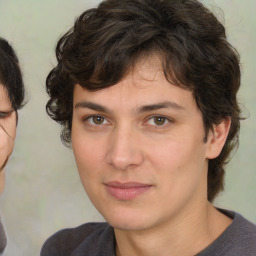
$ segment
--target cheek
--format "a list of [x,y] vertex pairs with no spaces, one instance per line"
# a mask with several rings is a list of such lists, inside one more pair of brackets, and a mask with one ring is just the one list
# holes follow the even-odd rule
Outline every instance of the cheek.
[[[198,178],[199,180],[201,175],[204,168],[204,164],[205,160],[204,156],[205,152],[205,147],[202,141],[196,139],[179,136],[179,137],[167,140],[157,143],[152,147],[148,158],[154,168],[158,173],[158,177],[164,180],[166,179],[173,189],[177,186],[178,187],[182,184],[192,184],[193,179],[196,183]],[[164,184],[168,182],[165,181],[160,181]]]
[[7,117],[2,120],[0,120],[0,122],[3,127],[10,137],[14,140],[16,136],[17,120],[17,114],[15,111],[11,113],[11,115]]
[[184,164],[185,161],[186,163],[186,159],[188,156],[188,148],[185,148],[183,143],[181,141],[172,139],[166,139],[163,141],[159,141],[153,144],[155,145],[147,148],[151,149],[147,153],[149,161],[154,165],[158,166],[158,169],[169,169],[171,173],[172,172],[176,170],[180,165]]
[[10,155],[11,154],[13,149],[14,143],[12,139],[0,128],[0,168],[3,165],[6,160]]
[[106,169],[104,165],[104,160],[103,153],[101,148],[101,144],[97,143],[95,139],[92,143],[90,139],[78,140],[72,140],[72,145],[75,158],[80,179],[85,191],[93,203],[95,203],[101,192],[99,184],[101,183],[102,176]]
[[88,139],[74,139],[72,143],[73,150],[77,165],[80,177],[81,177],[82,181],[86,179],[88,177],[92,177],[97,175],[99,169],[103,162],[104,157],[104,153],[102,149],[104,148],[102,144],[100,141]]
[[[168,204],[171,210],[178,210],[188,204],[192,197],[197,198],[198,195],[202,196],[204,192],[206,179],[205,172],[204,158],[202,155],[204,146],[200,146],[196,147],[196,143],[191,141],[183,142],[177,140],[166,144],[160,151],[160,148],[154,148],[151,153],[152,165],[154,166],[155,174],[157,181],[157,186],[161,192],[164,199],[163,204],[166,205]],[[168,200],[166,197],[168,194]]]

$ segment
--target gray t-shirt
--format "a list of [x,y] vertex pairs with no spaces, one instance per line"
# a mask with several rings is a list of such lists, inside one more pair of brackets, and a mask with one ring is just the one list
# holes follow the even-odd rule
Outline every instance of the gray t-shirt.
[[[44,244],[41,251],[41,256],[115,256],[115,239],[113,227],[106,223],[88,223],[72,229],[65,229],[58,232],[49,238]],[[224,210],[219,210],[228,216],[233,219],[233,220],[229,227],[211,244],[197,255],[196,256],[256,256],[256,225],[250,222],[237,213]]]
[[2,255],[2,253],[3,253],[7,243],[7,240],[5,232],[3,225],[1,221],[1,218],[0,221],[0,255]]

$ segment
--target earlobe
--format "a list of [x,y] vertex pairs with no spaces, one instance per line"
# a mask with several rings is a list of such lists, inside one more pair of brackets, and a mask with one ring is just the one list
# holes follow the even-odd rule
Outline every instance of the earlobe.
[[214,126],[212,132],[211,130],[208,136],[208,148],[206,154],[206,158],[208,159],[212,159],[216,158],[220,154],[223,147],[226,141],[227,137],[228,136],[231,124],[231,118],[229,117],[225,119],[219,124],[215,125]]

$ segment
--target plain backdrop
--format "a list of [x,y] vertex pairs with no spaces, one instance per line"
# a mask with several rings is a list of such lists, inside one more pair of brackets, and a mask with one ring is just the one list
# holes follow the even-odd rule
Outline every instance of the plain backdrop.
[[[7,175],[7,181],[5,191],[0,200],[1,217],[5,225],[8,237],[8,246],[4,255],[9,256],[32,256],[39,255],[41,246],[47,237],[58,230],[65,227],[73,227],[89,221],[98,221],[103,219],[94,208],[86,196],[79,179],[73,157],[72,150],[64,147],[59,139],[60,127],[45,114],[45,105],[47,101],[47,96],[45,92],[45,79],[55,62],[54,48],[58,39],[72,26],[75,19],[85,10],[96,5],[100,1],[78,0],[47,0],[43,1],[35,0],[0,0],[0,36],[5,37],[15,48],[21,63],[27,93],[28,103],[20,112],[17,138],[14,152],[6,169]],[[256,94],[255,90],[256,44],[256,17],[254,13],[256,6],[256,2],[252,0],[203,0],[226,26],[229,41],[240,51],[242,70],[242,83],[239,98],[244,114],[248,119],[242,122],[239,149],[228,166],[227,170],[225,191],[216,201],[216,205],[239,212],[252,221],[256,223],[256,177],[255,173],[256,143],[255,135],[256,131]]]

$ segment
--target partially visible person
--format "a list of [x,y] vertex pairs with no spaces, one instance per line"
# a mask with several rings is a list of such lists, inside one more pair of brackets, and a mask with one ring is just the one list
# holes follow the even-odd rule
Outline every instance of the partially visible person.
[[[18,115],[17,110],[23,106],[24,100],[24,87],[21,70],[20,68],[18,59],[12,47],[4,38],[0,38],[0,193],[2,193],[4,188],[5,180],[5,173],[4,169],[13,150],[17,124],[18,119]],[[6,246],[7,241],[4,229],[2,224],[0,220],[0,254],[2,254]]]

